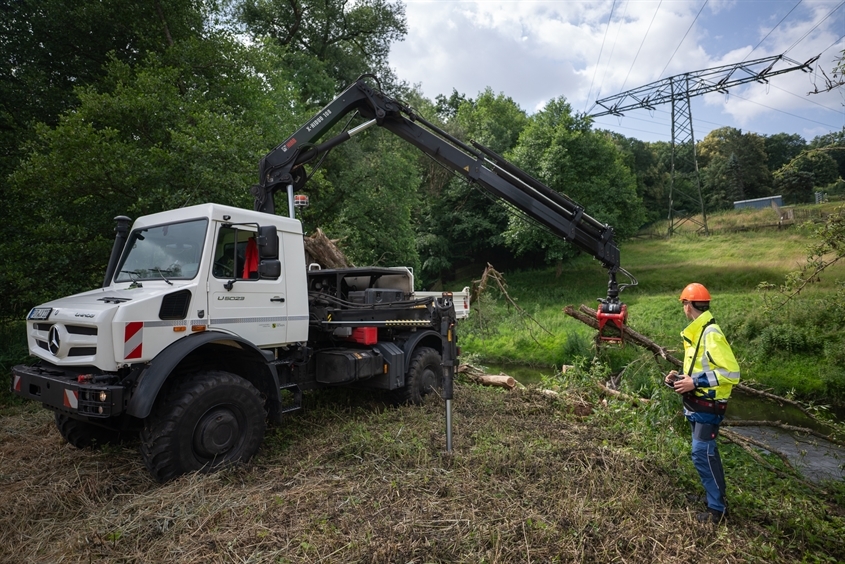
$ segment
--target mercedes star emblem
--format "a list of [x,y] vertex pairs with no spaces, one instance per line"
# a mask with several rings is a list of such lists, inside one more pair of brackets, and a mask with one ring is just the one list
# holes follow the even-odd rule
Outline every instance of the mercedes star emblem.
[[51,353],[55,356],[58,354],[60,346],[59,332],[56,325],[54,325],[49,329],[48,340],[48,347]]

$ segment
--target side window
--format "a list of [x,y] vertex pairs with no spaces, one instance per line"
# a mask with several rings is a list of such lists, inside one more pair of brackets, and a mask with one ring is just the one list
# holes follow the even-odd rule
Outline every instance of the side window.
[[256,231],[230,226],[222,226],[219,231],[215,247],[215,252],[212,273],[214,277],[224,279],[258,279],[258,251],[255,239]]

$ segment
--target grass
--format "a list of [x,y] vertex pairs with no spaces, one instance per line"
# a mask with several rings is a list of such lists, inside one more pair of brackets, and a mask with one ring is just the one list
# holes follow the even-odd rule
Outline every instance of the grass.
[[[664,346],[680,348],[679,332],[688,324],[676,299],[681,289],[692,280],[703,283],[713,294],[712,311],[732,344],[746,380],[753,380],[782,394],[793,393],[806,400],[845,404],[845,309],[841,303],[839,280],[845,280],[845,266],[835,265],[788,306],[772,311],[767,306],[770,295],[757,290],[761,282],[780,284],[787,273],[797,269],[806,259],[806,250],[811,241],[806,231],[796,226],[781,230],[775,229],[716,234],[706,237],[681,233],[669,239],[644,239],[625,243],[621,249],[622,265],[639,279],[639,286],[624,291],[621,297],[628,306],[630,326]],[[474,312],[461,331],[461,348],[482,362],[550,367],[574,363],[580,357],[592,357],[594,330],[562,314],[563,306],[585,304],[595,308],[596,299],[606,294],[606,274],[599,264],[584,257],[558,271],[554,268],[528,272],[504,272],[509,294],[538,323],[533,323],[508,304],[504,297],[490,291],[473,305]],[[615,371],[639,358],[639,351],[603,351]],[[667,367],[654,366],[654,382]]]
[[[453,404],[454,452],[446,454],[443,402],[431,396],[421,408],[391,408],[369,394],[340,389],[305,394],[304,409],[270,431],[258,456],[249,463],[211,475],[190,475],[161,486],[149,478],[134,444],[79,451],[62,441],[49,412],[30,403],[19,405],[0,399],[0,562],[386,562],[653,562],[742,563],[845,562],[845,485],[839,480],[810,489],[772,456],[764,458],[782,473],[771,473],[740,448],[721,439],[732,515],[726,527],[698,526],[684,495],[701,493],[689,455],[689,432],[674,394],[658,384],[661,369],[650,356],[631,349],[605,349],[593,363],[592,330],[560,313],[565,304],[592,303],[606,292],[605,272],[593,261],[580,260],[562,271],[505,272],[511,294],[549,333],[524,320],[499,294],[487,293],[461,328],[461,345],[466,356],[548,366],[575,364],[564,376],[551,369],[542,386],[560,392],[553,398],[534,389],[507,391],[457,382]],[[827,275],[795,304],[769,314],[755,286],[762,280],[776,281],[801,260],[806,238],[796,230],[633,242],[623,247],[624,266],[639,276],[641,285],[624,293],[632,327],[666,344],[675,344],[685,323],[677,303],[678,290],[691,280],[702,280],[714,293],[714,310],[739,355],[744,376],[809,395],[828,395],[845,360],[839,325],[844,316],[832,301],[841,271]],[[651,400],[646,406],[599,396],[596,384],[623,366],[626,390]]]
[[[589,562],[820,562],[845,560],[842,484],[832,484],[824,496],[761,471],[744,452],[729,445],[723,448],[734,516],[727,527],[701,528],[683,494],[698,492],[689,456],[685,425],[674,412],[677,403],[657,401],[644,410],[616,400],[604,405],[593,393],[588,370],[582,381],[555,399],[532,390],[507,392],[459,382],[454,405],[454,452],[446,454],[442,402],[433,396],[420,408],[388,408],[368,395],[341,391],[306,394],[306,410],[289,418],[284,426],[272,431],[254,462],[212,475],[190,475],[161,486],[149,479],[133,445],[82,452],[62,443],[48,412],[28,408],[4,417],[0,433],[1,488],[0,543],[16,562]],[[573,405],[592,406],[592,414],[583,418],[573,414]]]
[[[806,221],[819,220],[842,205],[842,201],[831,201],[820,204],[803,204],[783,207],[778,211],[770,207],[762,208],[746,208],[735,210],[727,210],[709,214],[707,218],[707,226],[709,234],[716,234],[722,232],[744,232],[772,228],[779,224],[792,225]],[[702,230],[703,220],[699,214],[694,216],[688,221],[675,226],[674,233],[679,234],[694,234]],[[641,231],[640,235],[650,237],[664,237],[668,231],[668,219],[656,223]],[[786,212],[791,209],[793,219],[780,220],[780,215]]]

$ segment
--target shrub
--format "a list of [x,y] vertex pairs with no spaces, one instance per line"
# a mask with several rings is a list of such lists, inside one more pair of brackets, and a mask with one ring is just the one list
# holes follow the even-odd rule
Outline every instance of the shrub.
[[575,360],[579,358],[589,358],[592,354],[592,342],[585,334],[572,330],[567,330],[565,334],[564,341],[560,353],[563,362],[567,364],[575,364]]
[[819,337],[813,333],[811,329],[782,324],[766,326],[760,333],[758,341],[759,347],[756,354],[760,358],[764,359],[768,357],[786,353],[797,354],[811,354],[820,353],[823,349],[823,343]]

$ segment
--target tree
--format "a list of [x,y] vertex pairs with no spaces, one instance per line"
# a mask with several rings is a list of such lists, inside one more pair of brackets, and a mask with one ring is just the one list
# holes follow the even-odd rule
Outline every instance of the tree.
[[813,201],[813,192],[818,189],[824,188],[836,181],[838,177],[838,172],[836,164],[826,148],[811,150],[806,150],[775,172],[775,189],[782,193],[787,203],[805,203]]
[[805,140],[797,134],[778,133],[764,137],[765,149],[768,159],[768,169],[773,172],[779,169],[796,157],[807,148],[807,144]]
[[334,81],[331,90],[326,91],[323,84],[320,88],[312,88],[303,81],[303,93],[317,99],[344,87],[355,80],[361,73],[373,73],[385,80],[392,76],[386,61],[391,43],[402,39],[407,32],[404,4],[388,0],[359,0],[352,2],[345,0],[244,0],[236,6],[236,13],[239,20],[255,38],[269,37],[285,49],[287,63],[293,72],[304,64],[311,67],[308,74],[313,78],[313,71],[317,65]]
[[827,149],[829,156],[837,162],[838,176],[845,179],[845,127],[842,130],[815,137],[808,145],[807,149]]
[[[502,235],[508,224],[509,210],[483,190],[461,178],[457,178],[451,173],[444,175],[441,168],[430,159],[421,155],[421,165],[425,167],[429,179],[418,217],[418,246],[423,263],[422,272],[425,282],[451,277],[455,265],[473,261],[482,262],[495,260],[497,265],[508,258]],[[452,135],[467,142],[474,140],[501,154],[507,153],[516,143],[528,120],[527,116],[514,100],[501,93],[496,95],[488,86],[474,101],[454,92],[450,99],[438,98],[436,110],[439,115],[452,115],[445,126]],[[457,106],[452,113],[444,109],[452,107],[457,102]]]
[[196,0],[137,2],[133,0],[0,0],[0,179],[5,178],[13,169],[22,155],[22,143],[32,138],[32,123],[37,122],[55,125],[60,114],[78,103],[74,88],[98,84],[106,74],[105,65],[111,58],[132,65],[142,60],[148,52],[163,52],[174,40],[183,39],[201,31],[204,25],[206,15],[203,2]]
[[784,166],[773,174],[774,187],[777,194],[782,195],[785,204],[789,204],[804,203],[812,201],[813,173],[805,171],[800,171],[793,167]]
[[442,94],[438,94],[435,98],[435,106],[438,117],[443,121],[449,121],[455,117],[461,104],[468,101],[472,103],[472,99],[467,99],[464,94],[459,94],[456,89],[453,88],[452,94],[448,97]]
[[[251,207],[248,186],[253,183],[260,157],[299,122],[289,78],[279,70],[277,51],[258,45],[248,47],[223,33],[217,31],[206,36],[177,41],[162,54],[150,54],[136,67],[113,59],[101,86],[78,88],[76,108],[63,114],[55,127],[41,123],[23,161],[11,178],[5,215],[8,236],[0,242],[0,253],[20,259],[3,271],[2,288],[11,299],[3,303],[3,314],[16,314],[48,298],[89,288],[101,282],[113,236],[113,218],[117,215],[139,215],[206,201]],[[31,284],[33,273],[38,272],[38,284]]]
[[650,223],[665,217],[668,209],[668,187],[671,180],[670,169],[666,164],[669,160],[663,158],[662,154],[666,148],[671,152],[671,146],[664,142],[652,143],[644,142],[634,138],[629,138],[617,133],[607,132],[617,147],[622,153],[626,165],[635,174],[637,181],[637,194],[641,198],[646,214],[646,221]]
[[[631,235],[643,224],[645,214],[636,192],[636,180],[632,172],[625,166],[623,155],[615,146],[609,135],[591,130],[591,120],[584,115],[573,113],[570,105],[561,97],[550,101],[543,109],[531,117],[512,154],[514,162],[553,189],[582,204],[589,215],[612,226],[619,241]],[[574,248],[532,223],[512,218],[506,236],[507,242],[517,254],[543,252],[547,262],[555,262],[572,255]]]
[[415,149],[401,139],[380,128],[373,128],[331,151],[322,174],[323,184],[310,183],[305,187],[311,197],[312,205],[304,216],[305,229],[320,227],[333,238],[339,238],[344,252],[356,265],[409,266],[419,271],[420,263],[412,220],[412,211],[418,207],[420,187],[422,180]]
[[764,138],[756,134],[743,134],[741,130],[730,127],[724,127],[713,130],[698,144],[699,162],[702,167],[702,192],[710,207],[727,208],[737,199],[751,199],[771,195],[771,176],[769,170]]

